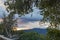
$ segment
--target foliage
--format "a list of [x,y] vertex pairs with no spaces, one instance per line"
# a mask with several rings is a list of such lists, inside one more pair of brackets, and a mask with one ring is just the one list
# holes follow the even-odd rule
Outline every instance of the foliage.
[[22,30],[18,31],[12,31],[12,35],[18,35],[18,36],[24,33],[26,33]]
[[41,35],[40,39],[41,37],[41,40],[60,40],[60,30],[54,28],[54,29],[49,28],[47,29],[47,33],[44,37],[44,35]]
[[[25,32],[25,31],[21,30],[20,31],[14,31],[12,32],[12,35],[14,34],[14,35],[17,35],[15,36],[17,39],[16,40],[45,40],[46,39],[46,36],[42,34],[38,34],[37,32]],[[17,37],[16,36],[17,36]]]
[[[26,14],[27,13],[32,11],[32,0],[10,0],[6,2],[5,1],[5,5],[8,5],[7,10],[8,11],[10,11],[15,12],[12,14],[16,14],[16,13],[22,15]],[[13,10],[14,11],[12,11],[12,10]]]
[[4,31],[3,25],[1,22],[0,27],[0,34],[3,34],[3,29]]
[[45,39],[50,40],[60,40],[60,30],[54,29],[48,29],[47,38]]
[[38,7],[39,7],[41,11],[43,16],[44,16],[43,20],[45,21],[49,21],[50,22],[50,26],[48,27],[52,27],[52,29],[48,29],[47,38],[46,40],[60,40],[60,30],[56,29],[53,28],[56,27],[54,28],[59,27],[60,23],[60,0],[41,0],[39,4],[38,2]]
[[60,23],[60,0],[41,0],[39,4],[38,2],[38,7],[43,11],[41,11],[43,16],[44,16],[43,20],[45,21],[49,21],[51,24],[51,26],[53,26],[57,27]]
[[[42,10],[41,12],[42,12],[42,14],[44,17],[43,19],[44,21],[49,21],[51,25],[51,26],[58,27],[58,25],[60,25],[60,0],[42,0],[38,2],[38,0],[35,1],[36,4],[36,6],[40,8],[40,10]],[[20,14],[20,16],[28,13],[27,13],[32,11],[32,6],[31,6],[33,2],[32,2],[32,0],[10,0],[6,2],[8,6],[8,7],[6,8],[8,12],[10,12],[10,14],[8,16],[7,19],[8,19],[8,22],[6,20],[5,23],[7,23],[6,26],[4,25],[6,27],[6,30],[7,28],[11,28],[14,23],[14,21],[13,21],[13,16],[14,16],[14,14],[16,14],[16,13]],[[59,40],[58,34],[60,36],[58,32],[58,30],[56,30],[55,31],[51,29],[52,31],[51,31],[49,29],[48,34],[49,34],[49,39],[51,36],[53,39],[52,40],[56,37],[56,38],[58,38],[57,40]],[[35,37],[34,36],[33,37],[31,33],[29,33],[28,34],[26,33],[26,34],[23,34],[23,36],[22,35],[23,39],[20,39],[23,40],[24,39],[25,40],[25,38],[23,36],[27,37],[28,38],[27,36],[29,36],[29,40],[30,40],[30,37],[35,38],[36,37],[37,38],[36,35],[33,33],[33,35],[35,35]],[[34,39],[31,39],[31,40],[34,40]],[[31,34],[30,36],[29,34]],[[50,33],[52,33],[50,34]],[[52,35],[54,35],[52,36]],[[6,5],[6,4],[5,4]],[[60,32],[60,31],[59,31]],[[56,40],[56,39],[55,39]]]
[[32,3],[32,0],[8,0],[4,3],[5,5],[6,7],[7,5],[6,9],[8,12],[9,14],[6,18],[4,14],[3,22],[4,26],[3,26],[5,30],[7,36],[11,35],[12,31],[13,30],[11,30],[14,25],[15,22],[16,24],[16,20],[14,20],[14,15],[16,14],[20,14],[20,16],[25,15],[23,14],[27,14],[27,13],[32,11],[32,5],[31,7]]
[[33,32],[27,32],[21,35],[20,36],[18,40],[40,40],[40,34]]

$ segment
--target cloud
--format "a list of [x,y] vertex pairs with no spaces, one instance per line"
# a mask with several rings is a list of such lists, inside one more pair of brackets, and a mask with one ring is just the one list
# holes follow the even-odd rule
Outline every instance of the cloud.
[[3,14],[7,14],[6,17],[8,14],[8,12],[6,10],[6,6],[4,5],[4,1],[6,0],[0,0],[0,18],[4,17],[3,16]]
[[31,20],[29,19],[34,20],[42,20],[43,18],[43,16],[39,14],[41,13],[39,9],[37,7],[33,7],[33,12],[30,13],[25,15],[25,16],[20,17],[23,18],[28,19]]
[[0,8],[1,6],[4,10],[6,8],[3,1],[1,0],[0,1]]
[[[35,28],[39,28],[46,29],[48,27],[49,23],[48,22],[44,23],[39,21],[35,21],[33,22],[24,23],[20,22],[23,24],[18,24],[18,27],[21,28],[29,28],[30,29]],[[40,22],[40,23],[39,24],[39,22]]]
[[[22,29],[26,29],[39,28],[47,28],[49,24],[49,23],[46,22],[45,24],[40,22],[40,23],[39,25],[39,21],[33,21],[35,22],[28,21],[27,23],[20,20],[21,21],[17,21],[19,22],[18,25],[19,29],[17,30]],[[39,10],[37,8],[33,7],[33,12],[22,17],[23,18],[24,18],[28,19],[29,17],[29,21],[31,18],[31,20],[35,19],[34,20],[38,19],[39,20],[43,18],[43,16],[39,15]],[[1,16],[2,12],[1,14],[2,11],[6,12],[6,6],[4,5],[4,1],[6,0],[0,0],[0,10],[1,8],[0,13]],[[31,15],[31,14],[33,14],[32,18]],[[38,14],[37,15],[37,13],[38,13]]]
[[49,23],[45,22],[47,23],[41,23],[41,21],[39,25],[39,21],[36,22],[32,22],[20,24],[18,25],[20,26],[16,27],[16,30],[26,30],[36,28],[46,29],[49,25]]

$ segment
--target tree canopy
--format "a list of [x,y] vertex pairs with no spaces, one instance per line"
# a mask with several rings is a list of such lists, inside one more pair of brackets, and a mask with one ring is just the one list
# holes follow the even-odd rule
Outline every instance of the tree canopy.
[[41,0],[39,4],[38,2],[38,7],[43,11],[41,11],[43,16],[45,17],[43,19],[46,21],[48,21],[52,24],[50,25],[53,26],[57,27],[60,23],[60,0]]
[[[54,27],[58,27],[60,25],[60,0],[41,0],[39,1],[39,0],[35,0],[35,1],[34,0],[7,0],[7,2],[5,2],[6,7],[7,6],[7,8],[6,8],[8,12],[10,13],[7,18],[4,19],[9,19],[4,21],[5,23],[8,23],[5,26],[7,26],[7,28],[10,27],[14,24],[13,18],[14,14],[18,13],[17,14],[20,14],[20,16],[28,13],[34,10],[32,10],[32,4],[35,3],[36,7],[38,7],[41,10],[43,16],[45,17],[43,19],[44,21],[49,21],[51,25],[49,25],[53,27],[54,26]],[[31,37],[32,34],[31,35],[28,34],[22,36],[25,39],[23,36],[27,37],[26,36],[28,36]],[[53,34],[54,34],[53,36],[55,37],[54,35],[58,34],[54,30],[51,30],[54,31]],[[52,32],[50,31],[49,33]],[[54,34],[55,32],[56,34]],[[33,36],[35,38],[35,37]],[[58,33],[59,34],[59,33]]]
[[11,35],[12,30],[11,30],[13,26],[14,28],[14,23],[17,21],[13,19],[15,18],[13,18],[15,14],[19,14],[21,16],[28,13],[32,11],[32,2],[33,4],[32,0],[8,0],[4,3],[5,5],[6,7],[7,5],[6,9],[8,12],[9,14],[6,18],[4,14],[3,22],[5,29],[6,34],[9,38]]
[[18,40],[40,40],[40,34],[33,32],[28,32],[21,34]]
[[5,2],[5,5],[8,5],[7,9],[8,11],[12,11],[14,15],[15,13],[16,15],[16,13],[21,15],[26,14],[27,14],[27,13],[32,11],[32,5],[33,1],[31,0],[7,0],[9,1]]

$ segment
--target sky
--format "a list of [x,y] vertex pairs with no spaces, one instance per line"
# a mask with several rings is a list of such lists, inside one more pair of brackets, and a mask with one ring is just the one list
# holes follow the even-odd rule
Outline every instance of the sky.
[[3,17],[3,14],[8,14],[6,10],[6,6],[4,5],[4,1],[6,0],[0,0],[0,18]]
[[[48,27],[49,23],[49,22],[44,23],[40,21],[41,19],[42,21],[43,17],[44,16],[40,15],[40,10],[38,8],[34,7],[33,8],[33,12],[30,13],[25,15],[25,16],[20,17],[20,20],[17,15],[18,21],[17,20],[18,26],[18,30],[21,29],[23,30],[36,28],[46,29]],[[32,13],[32,18],[31,16]],[[15,16],[16,16],[16,15],[15,14]]]
[[[18,18],[18,21],[17,20],[18,24],[18,30],[19,28],[22,29],[26,29],[39,28],[44,28],[44,29],[48,27],[49,23],[45,22],[47,23],[45,23],[40,22],[41,18],[42,19],[44,18],[42,17],[44,16],[40,15],[40,11],[37,7],[33,7],[33,12],[30,13],[25,15],[26,16],[21,16],[19,19],[18,16],[18,14],[15,15],[15,18]],[[4,5],[4,0],[0,0],[0,18],[3,17],[3,13],[4,14],[8,15],[8,11],[7,13],[6,8]],[[39,25],[39,22],[41,23]],[[32,18],[31,16],[32,13]]]

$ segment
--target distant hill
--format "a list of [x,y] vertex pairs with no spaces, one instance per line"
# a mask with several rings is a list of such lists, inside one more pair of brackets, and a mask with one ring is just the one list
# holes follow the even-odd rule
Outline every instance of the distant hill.
[[46,29],[34,28],[35,29],[24,30],[26,32],[37,32],[37,33],[46,35],[47,31],[47,29]]

